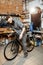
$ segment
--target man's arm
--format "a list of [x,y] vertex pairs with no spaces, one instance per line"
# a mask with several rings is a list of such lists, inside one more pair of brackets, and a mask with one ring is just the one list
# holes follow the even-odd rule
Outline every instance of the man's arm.
[[19,37],[19,39],[22,39],[23,35],[25,32],[25,27],[23,27],[22,31]]

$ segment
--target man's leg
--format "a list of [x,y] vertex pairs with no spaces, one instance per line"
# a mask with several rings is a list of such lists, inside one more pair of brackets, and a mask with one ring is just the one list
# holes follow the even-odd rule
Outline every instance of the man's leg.
[[[27,44],[26,42],[27,34],[24,34],[22,39],[22,43],[24,55],[24,57],[27,57],[28,55],[27,50],[27,46],[26,48]],[[20,35],[21,31],[20,29],[18,32],[17,30],[18,35]]]
[[23,38],[22,39],[22,43],[23,47],[24,57],[27,57],[28,55],[27,48],[26,37],[27,39],[27,34],[24,34]]

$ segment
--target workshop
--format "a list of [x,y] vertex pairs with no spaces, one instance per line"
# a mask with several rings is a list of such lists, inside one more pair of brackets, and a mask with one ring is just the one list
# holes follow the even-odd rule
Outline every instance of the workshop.
[[0,0],[0,65],[43,65],[43,0]]

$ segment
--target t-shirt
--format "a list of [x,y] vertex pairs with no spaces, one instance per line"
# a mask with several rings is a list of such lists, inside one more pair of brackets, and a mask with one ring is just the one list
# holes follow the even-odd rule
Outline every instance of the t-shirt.
[[14,17],[13,19],[14,23],[14,27],[19,30],[23,28],[24,26],[24,25],[18,17]]

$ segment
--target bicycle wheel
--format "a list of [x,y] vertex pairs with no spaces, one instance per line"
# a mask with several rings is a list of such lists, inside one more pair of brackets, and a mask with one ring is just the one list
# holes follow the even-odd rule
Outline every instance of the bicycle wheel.
[[27,45],[27,51],[30,52],[34,49],[34,41],[30,40],[28,44]]
[[5,59],[9,60],[13,60],[18,54],[19,48],[18,44],[14,41],[9,42],[5,47],[4,50],[4,55]]

